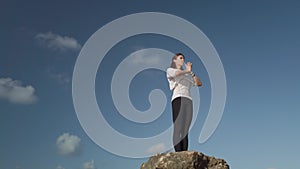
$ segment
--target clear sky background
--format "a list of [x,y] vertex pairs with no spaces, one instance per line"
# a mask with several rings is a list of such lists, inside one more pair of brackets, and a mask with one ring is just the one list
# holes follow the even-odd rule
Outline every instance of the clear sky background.
[[[148,124],[137,124],[126,120],[115,111],[110,93],[110,85],[112,74],[117,65],[129,54],[140,49],[153,47],[184,53],[189,61],[193,62],[195,73],[204,81],[204,86],[199,89],[201,96],[201,107],[195,124],[190,133],[190,149],[203,152],[205,154],[225,159],[233,169],[300,169],[299,157],[300,147],[299,119],[300,115],[300,79],[299,75],[300,69],[300,20],[300,2],[296,0],[281,0],[223,1],[211,0],[189,1],[102,1],[15,1],[1,0],[0,5],[0,42],[1,46],[0,65],[0,169],[88,169],[139,168],[147,159],[133,159],[117,156],[104,150],[93,142],[81,127],[75,112],[72,99],[72,74],[76,60],[82,47],[91,35],[107,23],[123,16],[139,12],[160,12],[169,13],[188,20],[204,32],[214,45],[219,54],[225,70],[227,83],[227,100],[222,120],[216,131],[208,141],[203,144],[198,144],[198,138],[209,108],[210,98],[210,87],[208,75],[201,62],[188,47],[176,40],[160,35],[139,35],[124,40],[111,49],[101,64],[96,77],[96,95],[103,114],[116,130],[128,135],[138,137],[150,136],[159,133],[172,124],[169,101],[163,114],[156,122]],[[146,110],[149,106],[147,99],[150,91],[157,88],[162,89],[169,99],[171,95],[164,73],[155,69],[139,73],[132,82],[130,89],[130,98],[137,109]]]

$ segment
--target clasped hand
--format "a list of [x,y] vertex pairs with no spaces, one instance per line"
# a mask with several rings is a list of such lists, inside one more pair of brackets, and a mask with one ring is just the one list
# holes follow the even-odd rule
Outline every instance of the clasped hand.
[[186,66],[186,70],[190,72],[192,72],[192,63],[191,62],[187,62],[185,66]]

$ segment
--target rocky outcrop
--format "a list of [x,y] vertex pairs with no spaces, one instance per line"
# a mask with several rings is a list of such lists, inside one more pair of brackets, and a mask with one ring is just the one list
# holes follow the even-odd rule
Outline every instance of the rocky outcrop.
[[141,169],[229,169],[229,166],[224,159],[216,159],[215,157],[211,157],[207,156],[200,152],[190,151],[183,151],[181,152],[173,152],[162,154],[158,154],[154,156],[150,157],[150,158],[147,162],[142,164],[140,168]]

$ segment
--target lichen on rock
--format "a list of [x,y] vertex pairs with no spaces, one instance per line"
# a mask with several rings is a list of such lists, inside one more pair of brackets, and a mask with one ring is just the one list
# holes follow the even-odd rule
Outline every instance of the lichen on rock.
[[214,157],[207,156],[200,152],[192,151],[184,151],[180,152],[172,152],[168,153],[158,154],[149,158],[149,160],[141,165],[140,169],[229,169],[229,166],[224,159],[218,159]]

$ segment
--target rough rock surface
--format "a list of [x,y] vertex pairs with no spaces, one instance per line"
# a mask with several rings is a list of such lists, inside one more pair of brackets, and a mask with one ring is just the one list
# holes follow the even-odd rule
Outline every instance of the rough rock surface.
[[229,169],[229,166],[224,159],[216,159],[215,157],[211,157],[207,156],[200,152],[190,151],[183,151],[181,152],[173,152],[162,154],[158,154],[154,156],[150,157],[150,158],[147,162],[142,164],[140,168],[141,169]]

